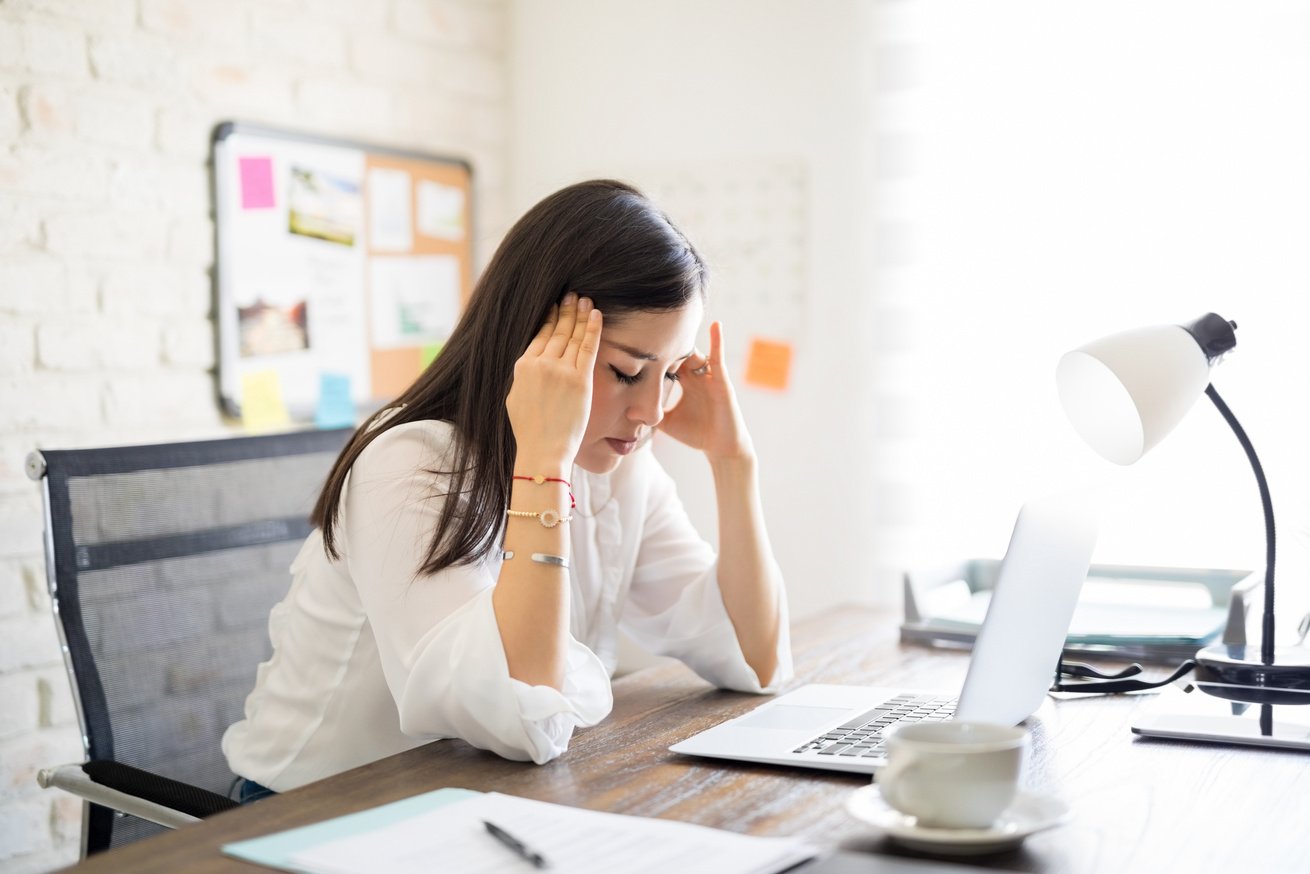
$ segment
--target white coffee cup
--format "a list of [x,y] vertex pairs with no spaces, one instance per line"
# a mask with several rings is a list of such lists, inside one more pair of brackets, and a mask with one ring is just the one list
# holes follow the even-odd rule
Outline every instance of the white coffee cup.
[[896,811],[916,817],[918,826],[944,828],[989,828],[1014,799],[1029,738],[1026,728],[969,721],[948,720],[943,722],[906,724],[890,730],[887,741],[887,765],[876,775],[882,796]]

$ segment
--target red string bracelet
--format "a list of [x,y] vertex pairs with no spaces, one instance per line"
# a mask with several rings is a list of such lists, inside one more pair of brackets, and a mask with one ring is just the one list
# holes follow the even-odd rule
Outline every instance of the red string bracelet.
[[564,479],[539,475],[530,476],[518,475],[512,475],[512,480],[520,480],[532,482],[539,485],[549,482],[555,482],[564,484],[569,491],[570,503],[571,509],[576,509],[576,501],[572,492],[572,487],[571,483]]

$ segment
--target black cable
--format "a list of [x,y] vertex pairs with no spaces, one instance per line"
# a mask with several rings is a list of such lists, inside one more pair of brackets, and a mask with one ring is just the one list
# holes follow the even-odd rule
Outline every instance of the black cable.
[[1124,679],[1141,673],[1143,669],[1140,664],[1134,663],[1116,672],[1105,672],[1085,663],[1062,661],[1058,664],[1056,682],[1059,682],[1060,677],[1078,677],[1102,680],[1111,680]]
[[1188,659],[1179,665],[1170,676],[1157,681],[1130,679],[1095,680],[1083,682],[1066,683],[1061,681],[1059,671],[1055,680],[1049,691],[1080,693],[1093,693],[1104,694],[1142,691],[1161,687],[1176,681],[1196,667],[1196,660]]

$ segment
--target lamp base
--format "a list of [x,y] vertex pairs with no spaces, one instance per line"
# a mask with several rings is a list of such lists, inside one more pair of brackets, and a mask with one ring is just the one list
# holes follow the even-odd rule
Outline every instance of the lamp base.
[[1310,648],[1296,647],[1275,648],[1273,664],[1264,664],[1259,646],[1218,644],[1203,648],[1197,653],[1194,677],[1197,687],[1210,695],[1234,701],[1267,704],[1310,704]]

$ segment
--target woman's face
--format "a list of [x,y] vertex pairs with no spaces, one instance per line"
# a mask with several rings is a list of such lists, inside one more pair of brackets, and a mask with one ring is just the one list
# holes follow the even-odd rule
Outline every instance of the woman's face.
[[703,305],[698,295],[678,310],[662,312],[636,312],[625,315],[612,324],[607,320],[602,331],[593,380],[593,393],[590,417],[576,460],[577,465],[592,473],[604,473],[615,469],[623,458],[644,442],[661,420],[679,369],[694,349],[696,334],[703,316]]

